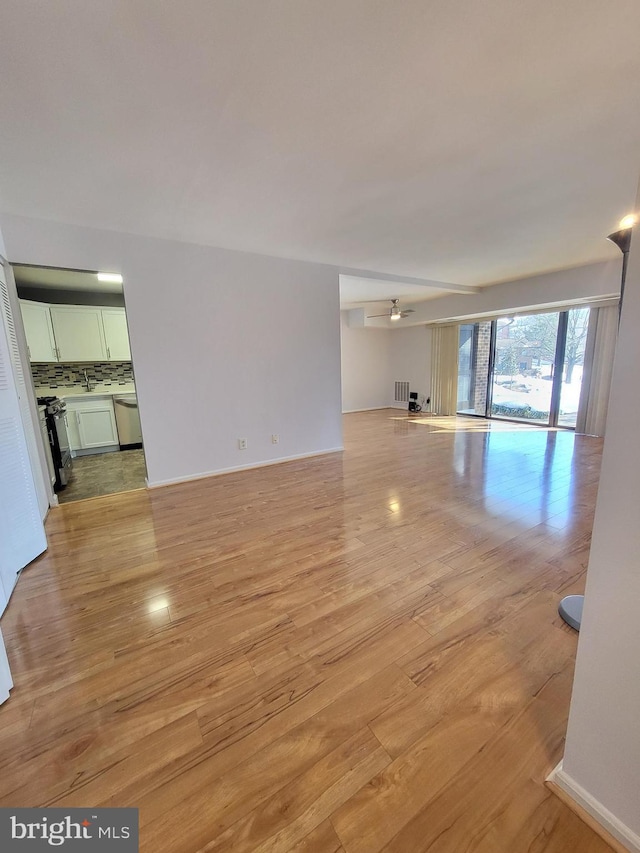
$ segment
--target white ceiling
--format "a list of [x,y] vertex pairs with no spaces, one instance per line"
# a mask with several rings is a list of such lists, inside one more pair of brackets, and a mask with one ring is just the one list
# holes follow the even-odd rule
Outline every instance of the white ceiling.
[[367,278],[340,275],[340,298],[341,308],[346,309],[361,306],[367,303],[375,303],[385,309],[391,309],[390,300],[396,298],[402,299],[402,303],[414,303],[424,301],[448,294],[446,289],[417,285],[408,284],[403,282],[383,281]]
[[[442,0],[162,0],[122,0],[34,2],[4,0],[0,60],[0,209],[10,213],[330,263],[354,269],[467,285],[484,284],[619,255],[604,239],[634,202],[640,162],[640,4],[635,0],[517,0],[476,0],[472,3],[447,3]],[[383,299],[406,295],[385,282]]]

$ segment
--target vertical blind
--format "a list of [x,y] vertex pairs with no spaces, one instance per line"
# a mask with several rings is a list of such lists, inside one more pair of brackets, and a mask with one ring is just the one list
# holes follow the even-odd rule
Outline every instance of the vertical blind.
[[605,433],[608,403],[618,331],[618,305],[591,309],[584,361],[582,386],[576,423],[576,432],[602,437]]
[[431,391],[432,405],[432,412],[443,415],[455,415],[457,407],[458,349],[458,343],[459,329],[458,325],[444,325],[432,327]]

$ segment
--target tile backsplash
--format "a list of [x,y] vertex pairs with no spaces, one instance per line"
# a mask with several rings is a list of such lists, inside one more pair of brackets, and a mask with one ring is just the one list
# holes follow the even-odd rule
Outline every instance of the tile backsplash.
[[50,363],[32,364],[31,368],[35,386],[47,386],[53,388],[72,388],[84,385],[84,371],[86,370],[89,380],[100,385],[120,385],[131,384],[134,380],[131,362],[107,362],[105,363]]

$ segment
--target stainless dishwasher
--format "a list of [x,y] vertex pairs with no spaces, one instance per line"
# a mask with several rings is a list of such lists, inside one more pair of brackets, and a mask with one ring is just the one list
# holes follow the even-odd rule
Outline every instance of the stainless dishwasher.
[[138,447],[142,447],[142,437],[137,398],[135,394],[125,394],[121,395],[114,395],[113,399],[120,449],[128,449]]

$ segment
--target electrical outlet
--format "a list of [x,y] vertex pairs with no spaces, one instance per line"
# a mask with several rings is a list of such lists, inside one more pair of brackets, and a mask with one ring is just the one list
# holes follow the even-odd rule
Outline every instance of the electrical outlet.
[[238,438],[238,449],[242,450],[246,450],[247,448],[247,439],[245,438]]
[[278,444],[279,442],[279,434],[272,434],[271,438],[272,444]]

